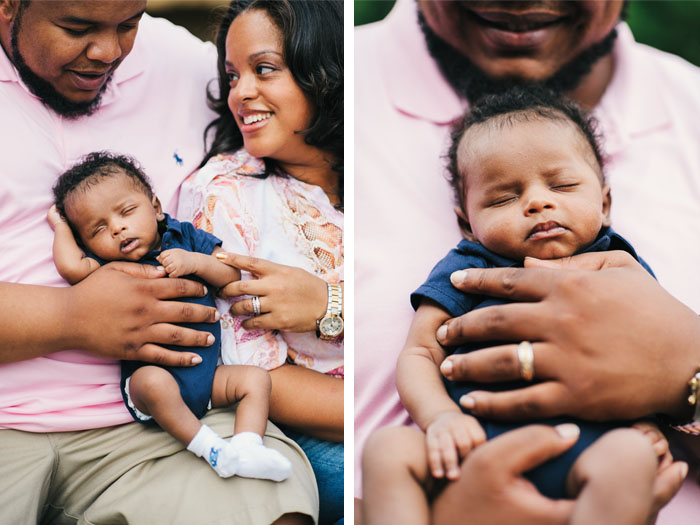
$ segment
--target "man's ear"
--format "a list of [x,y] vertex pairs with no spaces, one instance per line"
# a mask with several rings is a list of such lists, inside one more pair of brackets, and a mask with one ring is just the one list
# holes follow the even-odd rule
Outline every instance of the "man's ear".
[[472,231],[468,218],[466,214],[460,207],[456,206],[454,209],[455,213],[457,216],[458,224],[464,238],[470,241],[475,242],[475,238]]
[[13,21],[19,8],[20,0],[0,0],[0,22],[8,23]]
[[611,224],[610,212],[611,208],[611,193],[609,185],[604,185],[602,189],[603,193],[602,211],[603,219],[603,226],[610,226]]
[[161,204],[158,198],[154,195],[152,198],[152,204],[156,213],[156,217],[159,222],[164,220],[165,218],[164,213],[163,213]]

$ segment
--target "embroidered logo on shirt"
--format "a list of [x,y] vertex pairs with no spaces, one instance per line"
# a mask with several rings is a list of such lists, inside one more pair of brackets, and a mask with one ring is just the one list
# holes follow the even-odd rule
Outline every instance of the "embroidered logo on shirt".
[[217,466],[218,459],[218,456],[220,452],[220,450],[222,449],[213,447],[210,449],[209,458],[209,462],[213,468]]
[[183,164],[183,159],[179,156],[177,151],[175,151],[173,155],[174,160],[175,158],[176,163],[178,166],[182,166]]

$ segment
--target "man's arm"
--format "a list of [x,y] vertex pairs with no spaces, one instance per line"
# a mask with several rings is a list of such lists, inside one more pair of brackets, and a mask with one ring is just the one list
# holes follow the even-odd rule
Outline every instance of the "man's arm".
[[206,282],[218,288],[225,286],[232,282],[240,280],[241,274],[239,269],[223,263],[215,257],[216,253],[221,252],[221,248],[217,246],[211,255],[195,252],[190,252],[177,248],[163,251],[157,259],[163,266],[170,277],[180,277],[195,274]]
[[100,267],[100,264],[95,260],[85,255],[78,245],[70,227],[63,217],[61,217],[55,205],[53,205],[47,214],[47,218],[54,231],[53,253],[54,263],[59,273],[65,280],[71,284],[76,284]]
[[0,362],[20,361],[67,349],[81,349],[102,357],[117,359],[133,359],[173,366],[193,366],[202,360],[196,353],[168,350],[159,345],[172,344],[183,346],[207,346],[213,343],[213,336],[207,332],[200,332],[179,326],[174,323],[197,322],[215,322],[220,318],[216,309],[202,305],[173,301],[169,299],[206,295],[205,288],[199,283],[184,279],[165,279],[163,271],[152,266],[129,263],[111,263],[94,272],[74,287],[50,287],[0,282],[0,358]]

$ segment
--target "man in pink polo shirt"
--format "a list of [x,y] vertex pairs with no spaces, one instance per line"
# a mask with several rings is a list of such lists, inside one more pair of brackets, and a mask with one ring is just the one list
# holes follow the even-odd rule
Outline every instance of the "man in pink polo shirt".
[[[623,1],[593,2],[432,2],[399,0],[385,20],[355,30],[355,118],[356,271],[355,448],[358,460],[368,435],[379,427],[409,422],[396,392],[394,371],[413,313],[408,298],[434,265],[461,237],[453,207],[453,196],[443,173],[449,126],[468,107],[468,100],[522,78],[544,82],[593,109],[606,139],[607,171],[613,195],[612,221],[616,230],[629,239],[654,270],[662,286],[696,312],[700,312],[700,282],[697,278],[697,264],[700,259],[700,158],[697,145],[700,141],[700,70],[679,58],[636,43],[626,23],[619,22]],[[640,359],[630,391],[644,392],[645,412],[684,413],[686,385],[700,361],[698,344],[679,345],[668,336],[654,358],[645,353]],[[688,481],[680,495],[661,513],[661,520],[680,524],[700,513],[700,490]],[[698,316],[679,315],[669,321],[664,312],[656,310],[655,334],[668,333],[668,325],[683,317],[681,333],[698,333]],[[644,299],[641,290],[625,290],[626,305],[633,311],[608,312],[609,322],[624,326]],[[486,337],[487,326],[481,318],[454,324],[462,328],[465,336]],[[610,383],[595,399],[620,399],[620,406],[612,405],[613,415],[624,416],[624,396]],[[625,340],[615,369],[625,371],[636,354],[630,341]],[[582,392],[575,380],[590,371],[586,368],[559,381],[576,392]],[[535,374],[546,358],[535,343]],[[459,330],[452,330],[442,340],[450,345],[459,341]],[[653,393],[646,392],[644,379],[655,375]],[[504,350],[517,366],[513,344]],[[674,301],[674,314],[691,311]],[[361,479],[359,460],[356,464],[357,495]],[[564,404],[563,398],[551,395],[548,402]],[[657,386],[667,381],[671,395]],[[475,366],[469,379],[480,379]],[[482,371],[495,365],[480,361]],[[563,410],[580,410],[578,406],[567,405]],[[536,333],[535,342],[547,334]],[[593,371],[595,363],[584,363]],[[456,373],[466,373],[456,365]]]
[[[213,308],[167,300],[204,294],[202,285],[189,280],[169,279],[153,268],[119,263],[101,269],[75,287],[67,287],[53,266],[52,231],[46,219],[56,178],[89,151],[109,150],[134,156],[145,168],[164,207],[173,215],[180,183],[204,158],[204,128],[215,116],[206,106],[205,88],[216,75],[216,49],[166,21],[145,16],[146,0],[88,1],[0,0],[0,246],[0,309],[0,523],[104,522],[153,523],[271,522],[292,513],[309,515],[317,513],[313,475],[303,454],[274,428],[268,433],[274,445],[294,462],[295,482],[262,486],[240,478],[220,479],[164,433],[132,422],[120,395],[118,359],[137,359],[181,366],[197,365],[192,353],[169,351],[158,345],[170,343],[205,346],[208,335],[174,325],[186,321],[215,321],[219,316]],[[206,415],[219,434],[231,436],[235,417],[228,411]]]

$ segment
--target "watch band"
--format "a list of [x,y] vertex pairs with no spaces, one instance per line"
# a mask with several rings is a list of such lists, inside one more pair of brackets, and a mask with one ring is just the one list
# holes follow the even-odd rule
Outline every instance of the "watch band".
[[[324,315],[316,321],[317,329],[317,337],[323,340],[330,341],[337,339],[343,331],[342,302],[343,298],[342,285],[327,283],[328,296],[327,309]],[[330,332],[325,329],[331,325]],[[328,321],[334,321],[332,324]]]
[[681,432],[693,435],[700,435],[700,369],[691,378],[688,382],[689,394],[687,401],[694,409],[694,413],[691,421],[684,424],[671,424],[672,428]]

